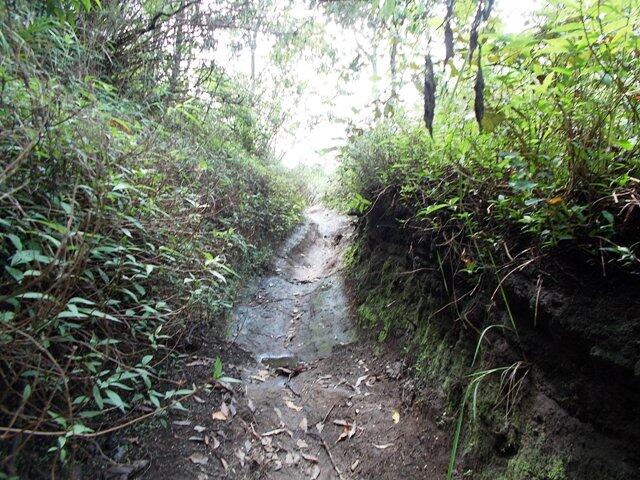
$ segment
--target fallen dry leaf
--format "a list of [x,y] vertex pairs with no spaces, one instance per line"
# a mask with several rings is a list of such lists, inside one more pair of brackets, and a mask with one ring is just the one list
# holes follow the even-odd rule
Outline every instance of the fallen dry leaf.
[[241,466],[244,467],[245,463],[245,452],[241,449],[237,449],[234,453],[234,454],[239,460]]
[[196,395],[194,395],[193,398],[196,402],[202,404],[206,403],[205,400],[200,397]]
[[386,449],[394,445],[393,443],[389,443],[387,444],[373,444],[374,447],[380,449]]
[[215,420],[222,421],[226,421],[228,417],[227,416],[225,413],[220,410],[221,411],[219,411],[212,413],[212,419]]
[[315,426],[318,432],[318,433],[322,433],[324,426],[324,425],[322,422],[318,422]]
[[280,410],[276,407],[273,408],[277,416],[281,423],[282,424],[284,424],[282,417],[282,414]]
[[395,424],[398,424],[400,420],[400,414],[398,410],[394,410],[392,414],[392,419]]
[[270,376],[270,374],[269,370],[263,369],[264,370],[260,370],[257,374],[251,376],[250,378],[253,379],[263,382],[267,380]]
[[190,461],[195,464],[199,464],[204,465],[208,463],[209,457],[199,452],[194,452],[189,458]]
[[189,441],[198,442],[205,442],[205,438],[203,437],[196,436],[192,436],[188,438]]
[[360,460],[358,459],[351,464],[350,468],[353,473],[357,468],[360,462]]
[[196,425],[195,427],[194,425],[194,429],[197,433],[201,433],[205,431],[206,429],[206,427],[200,425]]
[[285,464],[291,466],[289,465],[293,465],[293,455],[291,452],[287,452],[286,456],[285,457]]
[[306,433],[307,433],[308,429],[308,422],[306,417],[303,417],[299,424],[299,428]]
[[310,479],[312,480],[316,480],[319,476],[321,472],[319,466],[317,465],[315,465],[311,468],[310,473]]
[[298,439],[296,442],[297,447],[301,449],[303,449],[308,448],[308,444],[302,439]]
[[220,461],[225,471],[229,470],[228,469],[228,464],[224,458],[220,457]]
[[279,429],[272,430],[262,434],[262,437],[266,437],[280,434],[285,433],[288,431],[284,428],[277,428]]
[[358,378],[355,384],[355,388],[357,389],[363,381],[367,379],[369,376],[370,375],[365,375]]
[[220,446],[220,442],[217,438],[216,436],[211,437],[207,436],[205,436],[205,443],[210,449],[211,450],[215,450]]
[[177,426],[188,426],[192,423],[191,422],[190,420],[183,420],[179,421],[173,421],[172,423]]
[[355,433],[356,431],[356,422],[354,421],[349,430],[348,434],[348,438],[351,439]]
[[342,431],[336,441],[336,443],[337,443],[345,439],[349,434],[349,428],[345,426],[346,427],[343,427]]
[[187,367],[200,366],[204,366],[208,364],[202,360],[196,360],[184,365]]
[[303,458],[308,461],[314,463],[319,463],[319,458],[315,456],[309,454],[301,453],[302,458]]
[[356,431],[356,422],[351,423],[343,420],[337,420],[333,422],[338,425],[342,425],[343,427],[342,431],[338,438],[335,443],[337,443],[345,439],[351,439]]
[[291,409],[300,412],[303,408],[294,404],[292,400],[286,399],[285,402],[286,406]]

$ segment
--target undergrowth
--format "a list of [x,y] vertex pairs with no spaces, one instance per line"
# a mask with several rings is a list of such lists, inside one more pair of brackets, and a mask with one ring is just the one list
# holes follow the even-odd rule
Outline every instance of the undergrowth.
[[91,65],[101,51],[85,43],[67,17],[25,11],[3,12],[0,39],[0,154],[2,158],[0,206],[1,271],[0,276],[0,447],[3,470],[9,473],[28,470],[31,459],[51,462],[52,476],[58,465],[75,461],[79,439],[93,439],[169,408],[181,408],[181,400],[195,392],[196,387],[169,380],[164,369],[186,334],[197,325],[213,321],[228,308],[240,280],[265,263],[275,242],[284,237],[298,220],[303,201],[278,166],[268,146],[269,130],[253,113],[257,101],[240,84],[220,73],[210,79],[207,102],[188,96],[168,99],[161,83],[156,91],[137,96],[123,94]]

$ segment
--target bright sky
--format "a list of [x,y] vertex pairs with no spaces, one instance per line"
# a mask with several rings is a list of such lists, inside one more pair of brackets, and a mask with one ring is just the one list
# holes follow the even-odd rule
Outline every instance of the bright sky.
[[[325,75],[317,72],[317,67],[312,60],[298,62],[293,73],[307,85],[299,104],[290,105],[295,113],[289,120],[274,145],[285,166],[292,167],[299,164],[319,164],[328,172],[337,166],[337,147],[343,145],[347,136],[345,123],[339,122],[340,117],[362,122],[371,112],[374,83],[369,69],[365,68],[354,78],[343,86],[346,91],[340,95],[335,94],[339,73],[338,69]],[[506,33],[515,33],[526,29],[534,11],[538,9],[542,0],[495,0],[495,13],[503,20]],[[352,32],[335,25],[327,25],[327,32],[332,42],[346,58],[355,58],[356,44]],[[421,94],[410,78],[404,78],[404,86],[400,91],[402,105],[417,116],[420,112]],[[247,50],[237,59],[230,69],[249,74],[250,58]],[[266,65],[270,46],[263,42],[258,51],[257,66],[258,71]],[[309,11],[300,1],[300,10],[295,12],[301,16],[313,15],[320,19],[320,12]],[[380,80],[380,87],[384,87],[389,81]],[[382,58],[379,63],[386,66],[387,62]],[[385,73],[382,66],[380,76]]]

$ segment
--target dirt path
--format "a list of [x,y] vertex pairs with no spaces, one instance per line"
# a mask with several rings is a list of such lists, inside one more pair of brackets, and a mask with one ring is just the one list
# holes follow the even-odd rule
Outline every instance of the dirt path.
[[[187,404],[187,411],[171,418],[167,429],[144,442],[154,460],[143,478],[206,479],[212,478],[268,479],[442,479],[446,468],[448,443],[441,431],[410,403],[411,381],[403,377],[403,365],[395,355],[366,340],[359,340],[352,319],[340,266],[340,254],[348,243],[351,232],[347,218],[320,207],[306,211],[305,221],[284,245],[270,272],[247,287],[234,311],[228,342],[220,352],[225,366],[225,374],[240,377],[243,383],[230,386],[229,392],[219,386]],[[196,379],[210,371],[212,359],[217,352],[205,352],[185,359],[185,364],[201,370],[193,374]]]

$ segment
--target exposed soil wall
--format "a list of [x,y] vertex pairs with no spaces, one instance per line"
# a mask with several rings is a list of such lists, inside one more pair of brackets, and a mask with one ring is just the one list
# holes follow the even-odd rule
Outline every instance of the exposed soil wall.
[[[420,387],[414,400],[423,403],[425,414],[434,416],[453,432],[468,385],[474,380],[473,372],[497,370],[486,375],[468,395],[453,478],[581,480],[629,479],[640,478],[640,454],[637,447],[640,437],[640,301],[637,296],[639,282],[633,277],[615,276],[603,277],[601,272],[584,266],[578,259],[567,257],[529,265],[503,279],[504,297],[494,293],[494,288],[472,277],[452,276],[451,259],[442,256],[429,237],[403,222],[403,209],[381,197],[369,212],[360,219],[355,243],[349,255],[350,276],[360,322],[376,328],[380,341],[392,337],[404,344]],[[517,334],[495,326],[484,333],[480,348],[477,342],[485,328],[491,325],[510,325],[510,316],[516,322]],[[478,359],[472,364],[477,347]]]

